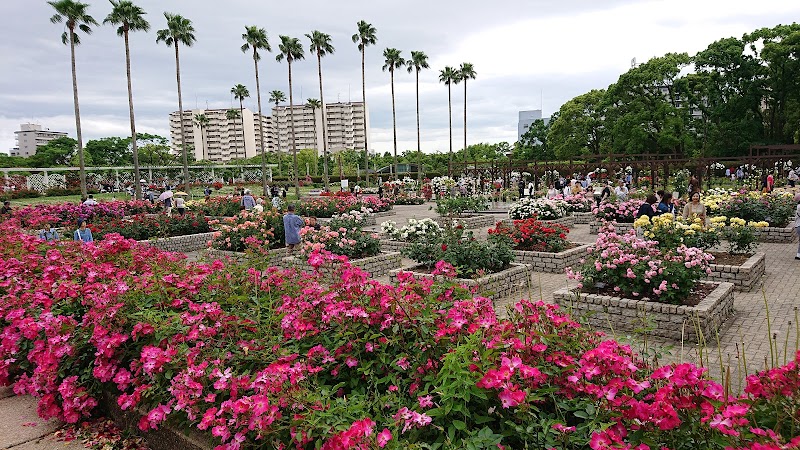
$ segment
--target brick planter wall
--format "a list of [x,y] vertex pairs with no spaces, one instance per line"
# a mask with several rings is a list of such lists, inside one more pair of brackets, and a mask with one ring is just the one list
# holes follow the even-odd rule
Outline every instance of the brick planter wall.
[[[633,229],[633,223],[619,223],[613,222],[615,228],[617,232],[621,234]],[[590,227],[589,234],[597,234],[605,222],[600,221],[596,220],[590,223]]]
[[719,282],[729,282],[734,284],[738,290],[750,291],[758,282],[765,273],[765,267],[766,255],[762,252],[758,252],[749,258],[746,262],[739,266],[712,264],[710,266],[712,273],[704,279]]
[[756,228],[754,231],[759,242],[776,243],[791,243],[797,241],[797,236],[794,232],[794,227],[792,225],[783,228],[773,227]]
[[[470,288],[477,286],[477,294],[494,300],[507,297],[516,292],[527,288],[531,277],[530,267],[524,264],[519,264],[513,263],[510,268],[503,271],[491,274],[475,279],[455,279],[455,281]],[[422,264],[406,269],[399,269],[390,271],[390,279],[392,283],[397,283],[397,274],[403,271],[413,271],[414,269],[423,268]],[[434,279],[438,277],[431,274],[414,272],[414,277],[418,279]]]
[[[474,215],[472,216],[453,219],[463,226],[465,229],[486,228],[494,226],[496,223],[497,218],[491,215]],[[445,227],[451,223],[451,219],[448,217],[436,217],[434,220],[441,226]]]
[[381,239],[380,242],[381,247],[381,251],[386,252],[401,252],[412,244],[408,242],[385,239]]
[[[401,253],[393,252],[383,253],[383,252],[375,256],[352,260],[350,262],[352,266],[360,268],[370,274],[372,278],[382,277],[390,272],[390,271],[401,267]],[[282,266],[286,268],[291,268],[310,273],[314,271],[313,267],[308,264],[305,257],[299,256],[290,256],[282,258]],[[321,267],[320,270],[323,280],[330,282],[332,281],[336,270],[328,264]]]
[[214,232],[203,233],[188,235],[165,238],[161,238],[139,241],[138,242],[166,251],[175,252],[188,252],[200,250],[207,248],[209,240],[213,240]]
[[[574,227],[577,219],[573,216],[566,216],[558,219],[548,220],[539,221],[546,225],[558,224],[570,228]],[[513,227],[513,219],[506,218],[501,221],[505,226],[509,228]]]
[[557,273],[563,273],[566,267],[577,265],[581,259],[587,255],[587,249],[593,244],[583,244],[579,246],[559,253],[513,250],[516,263],[530,265],[534,271],[538,272]]
[[732,283],[722,282],[703,300],[696,306],[680,306],[641,300],[626,299],[605,295],[577,293],[573,289],[566,288],[553,292],[554,301],[563,307],[572,309],[574,315],[585,315],[592,326],[606,328],[611,325],[615,331],[629,332],[643,327],[646,320],[654,326],[647,334],[678,341],[682,338],[696,344],[699,340],[697,331],[699,327],[706,342],[712,342],[715,338],[715,333],[721,330],[723,325],[734,313],[734,287]]
[[575,219],[575,224],[590,224],[595,221],[595,215],[591,212],[575,212],[572,214]]
[[[208,248],[203,251],[203,255],[206,259],[210,260],[231,258],[237,262],[242,263],[247,261],[247,254],[243,252],[237,252],[221,250],[210,248]],[[268,254],[269,259],[277,266],[280,266],[283,257],[285,257],[287,253],[287,249],[283,247],[270,250]],[[260,255],[259,258],[264,259]]]

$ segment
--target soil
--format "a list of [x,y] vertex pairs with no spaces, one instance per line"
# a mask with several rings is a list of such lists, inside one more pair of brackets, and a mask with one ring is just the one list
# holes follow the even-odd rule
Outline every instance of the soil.
[[[404,269],[415,273],[426,274],[430,274],[437,269],[434,267],[429,268],[423,267],[415,267],[411,269]],[[512,266],[506,266],[508,267],[505,267],[500,271],[509,269]],[[486,276],[492,273],[497,273],[495,272],[487,272]],[[466,278],[456,277],[456,279],[468,279]]]
[[716,252],[710,252],[715,258],[712,264],[720,265],[724,265],[739,266],[745,263],[753,254],[735,254]]
[[[717,287],[713,284],[705,283],[698,283],[691,291],[689,296],[685,299],[681,305],[686,306],[696,306]],[[585,287],[582,290],[583,293],[606,295],[614,297],[620,297],[620,293],[614,291],[613,287],[608,286],[600,289],[597,288]]]

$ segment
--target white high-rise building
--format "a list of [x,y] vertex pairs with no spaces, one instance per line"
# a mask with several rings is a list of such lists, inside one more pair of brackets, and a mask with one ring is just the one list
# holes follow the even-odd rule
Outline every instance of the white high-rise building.
[[[363,102],[338,102],[325,104],[327,148],[329,152],[333,153],[346,149],[363,150],[365,145],[364,120],[364,113],[365,107]],[[293,105],[294,116],[295,140],[297,150],[314,148],[321,156],[323,149],[322,113],[320,109],[313,110],[307,105]],[[273,107],[272,112],[274,140],[284,152],[291,152],[291,136],[290,109],[288,105]],[[369,113],[367,107],[367,133],[369,133]]]
[[27,123],[20,125],[20,130],[15,132],[15,137],[17,146],[10,151],[10,156],[16,156],[27,157],[35,155],[38,147],[43,146],[55,139],[67,136],[67,132],[62,132],[52,131],[47,128],[43,128],[38,124]]
[[[264,133],[264,143],[267,152],[274,151],[272,122],[270,117],[263,117],[259,121],[259,114],[246,108],[243,111],[243,117],[232,120],[227,117],[229,109],[197,109],[184,111],[184,122],[186,133],[186,141],[191,148],[196,160],[207,160],[217,162],[226,162],[232,159],[250,158],[260,154],[260,144],[259,133]],[[183,141],[179,114],[176,110],[169,115],[172,149],[175,153],[180,154]],[[195,118],[202,113],[209,121],[202,131]]]

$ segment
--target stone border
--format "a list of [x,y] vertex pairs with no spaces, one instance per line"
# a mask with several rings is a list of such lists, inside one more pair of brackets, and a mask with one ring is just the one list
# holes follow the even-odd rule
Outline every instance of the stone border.
[[443,217],[439,216],[434,219],[441,227],[446,227],[452,223],[452,219],[461,224],[465,229],[486,228],[496,225],[496,218],[490,215],[477,214],[469,217],[457,217],[453,219],[449,217]]
[[[401,267],[401,255],[397,252],[391,252],[385,253],[383,252],[375,256],[352,260],[350,262],[352,266],[357,267],[369,273],[372,278],[384,276],[394,269]],[[289,256],[281,259],[281,266],[288,269],[296,269],[300,271],[311,273],[315,270],[308,264],[305,258],[298,256]],[[320,267],[320,272],[322,279],[332,283],[335,272],[335,268],[331,264],[327,264]]]
[[[626,233],[634,228],[632,223],[622,223],[612,222],[618,234]],[[595,220],[589,224],[589,234],[598,234],[600,229],[606,222]]]
[[575,224],[591,224],[595,219],[595,215],[591,212],[573,212],[572,215],[575,219]]
[[795,233],[792,225],[783,228],[775,227],[754,228],[754,232],[759,242],[772,243],[789,243],[796,242],[798,237]]
[[386,252],[401,252],[413,244],[409,242],[386,239],[381,239],[380,242],[381,247],[381,251]]
[[200,250],[207,248],[208,242],[214,238],[214,232],[203,233],[163,238],[156,238],[147,240],[137,241],[137,242],[157,248],[161,250],[173,252],[181,252],[183,253]]
[[530,265],[535,272],[558,273],[564,273],[566,267],[574,266],[583,258],[588,254],[587,251],[593,244],[581,244],[577,247],[557,253],[549,252],[541,252],[518,250],[513,250],[515,257],[515,262],[517,263]]
[[[568,228],[573,228],[576,223],[576,217],[569,215],[558,219],[546,220],[538,220],[546,225],[550,225],[557,224],[562,225]],[[502,220],[502,224],[509,228],[513,227],[513,223],[514,219],[507,218]]]
[[[212,260],[219,259],[224,260],[229,257],[238,263],[245,263],[248,259],[247,254],[243,252],[228,251],[211,248],[206,248],[202,253],[204,257]],[[275,259],[275,265],[280,266],[282,259],[287,253],[287,247],[278,248],[269,250],[267,257],[271,260]]]
[[[470,279],[456,278],[454,281],[471,289],[476,288],[477,295],[481,295],[491,299],[495,300],[507,297],[516,292],[527,288],[530,282],[531,274],[531,270],[528,265],[522,264],[512,263],[510,268],[496,273],[491,274],[475,279]],[[424,267],[423,265],[416,265],[406,269],[398,269],[390,271],[390,280],[393,285],[397,283],[397,275],[401,272],[413,271]],[[418,279],[431,279],[442,278],[440,276],[424,273],[413,272],[413,276]]]
[[706,280],[720,282],[729,282],[734,284],[738,290],[750,291],[758,282],[765,273],[766,259],[766,254],[762,252],[757,252],[741,265],[737,266],[717,264],[711,264],[710,267],[712,273],[705,278]]
[[570,288],[564,288],[554,292],[553,297],[556,303],[575,312],[585,314],[590,325],[602,328],[612,327],[616,331],[630,332],[645,326],[642,320],[652,321],[653,328],[648,334],[677,341],[685,340],[694,343],[700,341],[697,331],[699,327],[705,342],[712,342],[717,332],[721,331],[723,325],[734,313],[734,286],[731,282],[714,283],[718,286],[696,306],[673,305],[643,300],[627,299],[605,295],[578,293]]

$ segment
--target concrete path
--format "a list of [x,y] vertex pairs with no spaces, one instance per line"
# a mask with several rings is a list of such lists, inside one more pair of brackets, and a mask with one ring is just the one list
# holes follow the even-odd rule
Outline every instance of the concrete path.
[[84,449],[83,445],[77,442],[61,442],[53,437],[53,433],[61,427],[61,423],[55,420],[44,421],[39,418],[36,412],[37,400],[29,396],[15,396],[12,390],[7,387],[0,387],[0,449],[31,450],[76,449]]

